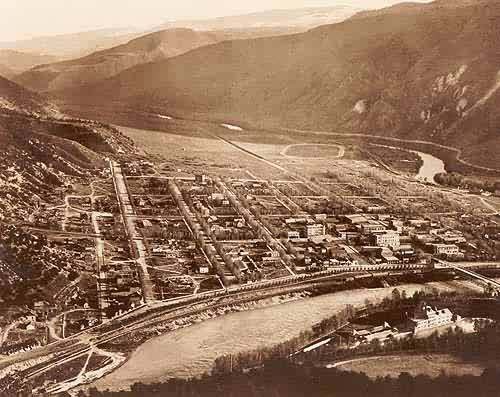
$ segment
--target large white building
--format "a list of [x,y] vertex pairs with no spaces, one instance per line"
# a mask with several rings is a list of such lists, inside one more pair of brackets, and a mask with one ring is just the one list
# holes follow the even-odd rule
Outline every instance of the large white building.
[[316,236],[321,236],[325,235],[325,226],[322,224],[310,224],[306,226],[306,233],[308,238]]
[[[434,328],[453,324],[453,313],[447,308],[441,309],[422,303],[417,309],[414,314],[414,317],[410,319],[410,323],[413,330],[414,334],[427,330]],[[459,319],[458,315],[456,319]]]
[[391,231],[387,231],[389,232],[378,234],[374,234],[374,242],[376,246],[394,249],[394,250],[399,249],[400,245],[400,236],[398,233]]

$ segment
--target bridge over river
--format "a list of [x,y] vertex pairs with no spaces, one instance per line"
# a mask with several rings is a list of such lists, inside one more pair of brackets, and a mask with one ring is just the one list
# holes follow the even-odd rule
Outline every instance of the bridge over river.
[[472,270],[472,269],[485,268],[500,268],[500,262],[473,263],[453,263],[442,260],[436,259],[435,269],[452,269],[460,273],[473,278],[483,283],[496,289],[500,290],[500,283],[495,280],[482,275]]

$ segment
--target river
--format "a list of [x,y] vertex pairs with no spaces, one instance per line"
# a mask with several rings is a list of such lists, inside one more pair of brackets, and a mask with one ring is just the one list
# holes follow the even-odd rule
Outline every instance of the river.
[[435,175],[446,172],[445,168],[445,164],[442,160],[431,155],[426,153],[415,151],[411,151],[417,154],[422,159],[423,163],[416,177],[417,179],[425,181],[431,183],[436,183],[434,180]]
[[[130,387],[134,382],[153,383],[175,377],[186,378],[201,375],[210,370],[216,357],[230,353],[238,353],[262,347],[274,345],[297,336],[302,331],[307,330],[323,319],[340,311],[348,304],[360,306],[368,299],[374,302],[390,295],[394,287],[377,289],[345,291],[301,300],[250,311],[233,313],[159,336],[148,341],[139,347],[125,364],[114,372],[92,385],[102,390],[108,389],[117,390]],[[438,283],[427,285],[419,285],[413,284],[396,287],[401,291],[406,290],[409,295],[418,290],[434,288],[443,289],[450,288]]]
[[387,148],[395,150],[408,151],[412,153],[416,154],[422,159],[422,164],[416,176],[415,177],[419,180],[430,183],[436,184],[434,178],[436,174],[442,173],[446,173],[445,167],[445,163],[440,159],[430,154],[413,150],[410,150],[395,146],[385,145],[372,143],[369,145]]

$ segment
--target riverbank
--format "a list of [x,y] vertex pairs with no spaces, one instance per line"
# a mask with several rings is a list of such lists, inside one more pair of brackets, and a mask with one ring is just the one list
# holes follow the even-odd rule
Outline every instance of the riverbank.
[[[215,318],[150,339],[133,352],[128,361],[116,371],[91,385],[101,389],[118,390],[129,387],[136,382],[151,383],[165,380],[173,377],[184,378],[199,376],[210,371],[216,358],[222,355],[239,353],[261,347],[269,347],[298,335],[323,319],[341,311],[346,305],[361,306],[368,300],[375,302],[391,295],[394,287],[345,291],[300,300],[250,311],[234,313]],[[426,285],[412,284],[397,286],[400,291],[405,291],[409,295],[421,290],[449,290],[448,286],[441,283],[431,283]]]
[[[414,150],[411,150],[395,146],[383,145],[371,143],[369,145],[372,147],[388,149],[416,155],[419,159],[418,168],[415,173],[415,178],[418,180],[429,183],[436,184],[435,176],[439,174],[446,173],[446,169],[444,161],[430,154]],[[391,161],[384,158],[384,162],[392,167]]]

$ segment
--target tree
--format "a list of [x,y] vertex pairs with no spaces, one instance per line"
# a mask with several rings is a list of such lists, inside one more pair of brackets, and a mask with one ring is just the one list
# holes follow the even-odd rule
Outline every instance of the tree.
[[396,288],[392,291],[392,297],[393,301],[398,305],[401,300],[401,295],[400,291]]

